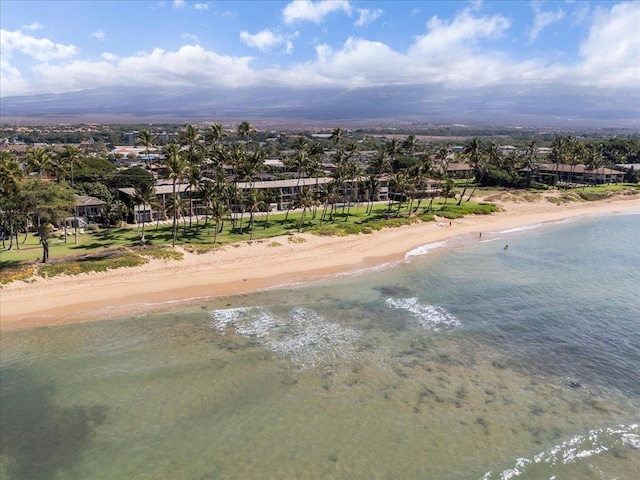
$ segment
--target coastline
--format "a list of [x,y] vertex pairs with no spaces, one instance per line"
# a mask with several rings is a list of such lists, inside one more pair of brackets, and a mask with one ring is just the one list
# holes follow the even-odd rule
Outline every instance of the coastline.
[[[423,245],[441,242],[462,235],[483,232],[494,232],[577,217],[640,210],[640,198],[636,196],[617,196],[603,201],[572,203],[558,205],[544,200],[531,203],[496,202],[503,211],[489,215],[470,215],[458,220],[424,223],[379,231],[372,234],[342,237],[322,237],[309,234],[288,235],[264,240],[234,244],[203,254],[184,252],[183,260],[153,260],[142,266],[74,276],[62,276],[28,282],[16,281],[2,287],[0,291],[0,330],[12,330],[118,318],[162,310],[170,303],[195,300],[199,298],[227,296],[295,283],[304,283],[334,275],[402,260],[408,252]],[[304,238],[304,242],[289,242],[291,236]]]

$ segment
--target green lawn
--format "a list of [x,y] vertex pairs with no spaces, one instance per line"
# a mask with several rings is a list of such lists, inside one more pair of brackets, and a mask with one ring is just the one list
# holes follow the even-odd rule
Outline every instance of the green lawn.
[[[39,264],[43,252],[38,237],[30,234],[25,238],[21,234],[19,249],[6,250],[10,242],[5,241],[5,248],[0,249],[0,283],[27,278],[32,275],[51,276],[63,273],[72,274],[138,265],[146,262],[148,257],[165,258],[180,258],[181,254],[172,249],[172,224],[164,222],[158,226],[154,224],[145,224],[145,236],[148,246],[140,247],[140,234],[136,225],[126,228],[98,229],[78,234],[76,242],[73,230],[69,230],[66,243],[61,229],[50,241],[50,265]],[[451,198],[443,209],[444,199],[434,200],[431,212],[425,212],[429,200],[423,200],[419,206],[416,200],[410,216],[406,202],[402,204],[398,215],[398,203],[393,203],[389,219],[387,204],[377,204],[368,216],[366,206],[337,209],[332,222],[327,214],[321,225],[320,218],[323,210],[318,210],[315,217],[308,211],[302,224],[301,231],[324,235],[344,235],[364,233],[421,221],[433,221],[435,215],[447,218],[457,218],[470,214],[488,214],[496,210],[494,205],[464,202],[459,208]],[[198,224],[179,221],[178,244],[189,250],[199,252],[211,250],[225,244],[250,240],[249,215],[245,214],[242,223],[242,233],[238,221],[234,229],[228,219],[214,244],[215,224],[210,218],[206,226],[202,217]],[[253,240],[266,239],[299,231],[301,212],[290,212],[287,219],[285,211],[273,214],[256,216],[253,231]]]

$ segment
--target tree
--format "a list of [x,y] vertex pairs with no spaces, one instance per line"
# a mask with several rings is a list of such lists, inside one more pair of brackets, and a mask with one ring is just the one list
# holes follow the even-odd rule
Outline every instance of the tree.
[[[463,154],[467,159],[471,167],[475,169],[479,163],[482,149],[480,143],[477,138],[472,138],[464,149]],[[457,204],[459,206],[464,198],[469,181],[468,175],[459,200]]]
[[250,229],[250,240],[253,240],[254,228],[254,223],[255,215],[262,207],[266,206],[263,195],[255,189],[251,189],[247,195],[247,205],[249,209],[250,215],[250,223],[249,221]]
[[165,157],[164,162],[165,171],[164,174],[165,178],[172,180],[172,193],[174,200],[172,204],[173,208],[173,229],[172,246],[175,246],[177,239],[177,219],[179,202],[175,201],[177,198],[177,184],[183,180],[187,172],[188,164],[181,154],[179,145],[175,143],[170,143],[162,150]]
[[247,141],[251,138],[250,137],[255,131],[254,129],[248,121],[242,121],[237,127],[237,134],[239,138]]
[[293,203],[295,208],[302,209],[301,216],[298,225],[298,232],[302,231],[302,227],[306,212],[312,208],[314,203],[313,195],[311,193],[310,188],[305,186],[300,190],[297,193],[294,197]]
[[337,127],[333,129],[331,134],[329,138],[333,143],[335,147],[338,147],[342,140],[344,135],[344,131],[339,127]]
[[[18,235],[18,225],[23,222],[26,223],[28,210],[22,190],[22,181],[24,177],[24,173],[19,163],[10,152],[2,152],[0,159],[0,219],[2,226],[2,233],[9,233],[10,243],[9,249],[12,248],[14,234],[16,241],[16,247],[19,248]],[[4,246],[4,235],[2,235],[3,244]]]
[[28,199],[29,208],[33,215],[36,219],[37,231],[43,250],[42,263],[47,263],[49,259],[49,239],[56,225],[66,216],[73,207],[74,203],[74,196],[72,191],[64,184],[48,183],[42,182],[39,178],[26,182],[25,187],[26,198]]
[[[135,188],[133,195],[134,205],[142,205],[142,230],[140,242],[143,246],[146,242],[144,232],[146,221],[146,206],[153,207],[156,203],[155,187],[149,185],[145,185],[141,189]],[[140,220],[140,212],[138,212],[137,219],[138,223]]]
[[187,148],[187,159],[189,164],[192,165],[195,163],[199,163],[197,154],[201,139],[201,135],[199,130],[196,126],[192,124],[188,124],[182,134],[183,141]]
[[24,178],[24,173],[20,164],[15,158],[13,154],[9,152],[3,151],[0,158],[0,192],[7,195],[14,193],[18,190],[20,181]]
[[145,147],[146,161],[147,165],[151,164],[150,163],[150,156],[149,152],[152,147],[153,149],[153,143],[155,138],[149,130],[143,129],[137,134],[136,139],[136,145],[139,145]]
[[37,172],[41,179],[45,173],[49,171],[52,167],[52,160],[50,155],[48,149],[42,147],[38,147],[34,149],[30,149],[27,153],[27,157],[28,167],[29,171],[33,172]]
[[226,134],[223,129],[223,126],[219,123],[215,123],[210,125],[205,134],[205,139],[211,147],[220,143],[222,139],[226,136]]

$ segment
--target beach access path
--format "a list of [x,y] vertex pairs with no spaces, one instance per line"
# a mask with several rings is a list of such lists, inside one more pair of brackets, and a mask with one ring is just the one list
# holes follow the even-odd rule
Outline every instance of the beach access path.
[[[312,234],[297,234],[256,241],[233,244],[202,254],[185,252],[182,260],[153,260],[142,266],[117,269],[104,272],[36,279],[28,282],[15,281],[0,288],[0,330],[11,330],[117,318],[165,310],[168,302],[230,295],[295,283],[305,283],[338,274],[402,260],[408,252],[422,245],[443,241],[460,235],[485,232],[496,232],[519,227],[581,216],[640,210],[640,196],[618,195],[602,201],[556,204],[543,199],[531,203],[510,201],[496,202],[501,208],[500,212],[489,215],[470,215],[458,220],[429,222],[344,237],[317,236]],[[304,241],[288,241],[292,237],[302,237]]]

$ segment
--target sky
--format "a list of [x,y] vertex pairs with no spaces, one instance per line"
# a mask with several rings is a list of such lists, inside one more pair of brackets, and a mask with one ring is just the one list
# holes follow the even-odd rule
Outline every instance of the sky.
[[212,87],[265,86],[350,88],[392,85],[435,85],[459,90],[506,85],[540,86],[552,89],[554,85],[629,90],[640,90],[640,1],[489,1],[360,1],[354,0],[300,1],[114,0],[58,1],[0,0],[0,97],[65,92],[107,86],[189,86]]

